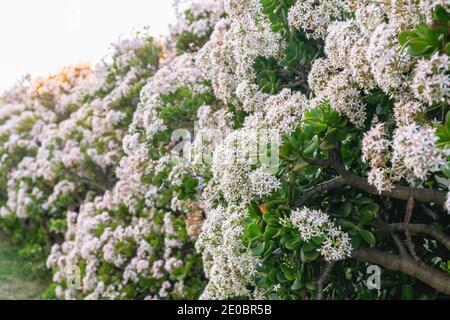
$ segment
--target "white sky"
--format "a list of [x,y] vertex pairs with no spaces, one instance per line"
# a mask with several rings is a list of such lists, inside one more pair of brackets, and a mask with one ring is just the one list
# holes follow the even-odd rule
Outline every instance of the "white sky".
[[156,35],[166,32],[168,24],[174,21],[175,15],[172,5],[173,0],[10,0],[0,2],[0,92],[10,87],[23,75],[28,73],[34,76],[42,75],[55,71],[60,67],[82,61],[97,62],[108,52],[110,44],[118,39],[122,35],[129,35],[133,28],[139,26],[150,26],[150,33]]

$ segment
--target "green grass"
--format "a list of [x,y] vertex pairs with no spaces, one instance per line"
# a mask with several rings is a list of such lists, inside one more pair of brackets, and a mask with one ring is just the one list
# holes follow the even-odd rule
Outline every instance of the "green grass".
[[49,284],[49,279],[36,279],[18,255],[18,248],[12,245],[0,234],[0,300],[31,300],[40,299]]

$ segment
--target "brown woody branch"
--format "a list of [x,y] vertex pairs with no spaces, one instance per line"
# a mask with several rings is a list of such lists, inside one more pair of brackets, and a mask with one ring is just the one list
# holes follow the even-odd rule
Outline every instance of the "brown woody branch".
[[[391,232],[390,234],[397,249],[400,255],[400,256],[405,257],[409,255],[408,251],[407,251],[406,247],[402,241],[399,235],[395,232]],[[381,225],[385,225],[385,223],[379,215],[376,218],[379,224]]]
[[323,298],[324,285],[327,277],[334,267],[335,266],[335,262],[330,262],[332,263],[327,263],[324,268],[324,269],[321,274],[317,281],[317,300],[322,300]]
[[422,212],[431,218],[435,221],[438,221],[440,217],[439,216],[438,214],[429,208],[423,205],[421,207]]
[[317,194],[341,187],[345,185],[346,184],[345,180],[341,177],[340,177],[324,182],[307,190],[303,192],[302,196],[295,202],[295,207],[300,207],[304,205],[310,198]]
[[365,178],[350,173],[341,162],[340,157],[339,150],[336,149],[329,152],[329,159],[318,159],[304,158],[305,161],[313,165],[326,166],[330,166],[338,172],[344,180],[345,184],[364,191],[370,194],[383,196],[406,201],[412,196],[416,202],[435,203],[442,206],[445,202],[447,193],[439,190],[398,186],[393,186],[390,191],[384,191],[380,194],[378,190],[369,184]]
[[412,239],[410,231],[409,226],[412,216],[414,209],[415,201],[413,196],[409,196],[407,203],[406,214],[404,218],[404,231],[406,238],[405,243],[410,253],[414,258],[417,262],[421,259],[417,255],[414,243]]
[[416,262],[412,257],[403,257],[375,249],[367,248],[360,248],[362,249],[357,249],[352,252],[352,257],[357,260],[372,263],[383,266],[387,269],[394,271],[399,271],[418,279],[437,290],[447,295],[450,295],[450,277],[446,274],[421,263]]
[[294,89],[292,88],[304,87],[304,80],[300,80],[298,81],[282,85],[281,88]]
[[409,255],[406,248],[397,233],[391,233],[391,238],[392,236],[393,241],[397,248],[401,257],[406,257]]
[[[435,203],[442,206],[445,202],[446,197],[446,193],[438,190],[430,189],[418,188],[399,186],[395,186],[389,191],[385,191],[381,192],[381,196],[407,201],[411,194],[417,202],[431,203]],[[348,184],[354,187],[362,190],[370,194],[376,195],[380,195],[377,189],[372,186],[368,184],[367,180],[361,177],[349,174],[345,179]]]
[[[409,230],[412,234],[424,234],[429,236],[435,239],[441,243],[448,250],[450,250],[450,237],[438,229],[432,226],[424,224],[408,224]],[[400,223],[394,224],[387,224],[375,222],[371,225],[382,231],[391,232],[403,232],[405,229],[405,224]]]
[[[441,292],[450,295],[450,276],[416,260],[408,254],[405,247],[396,233],[407,231],[415,234],[419,233],[428,235],[437,240],[450,250],[450,238],[442,232],[437,229],[427,225],[419,224],[408,224],[407,228],[405,224],[392,224],[388,225],[382,222],[378,222],[376,227],[385,231],[392,232],[394,242],[397,246],[400,252],[400,256],[385,252],[376,249],[366,248],[357,249],[352,252],[352,257],[355,259],[380,265],[390,270],[402,272],[418,279]],[[384,191],[380,193],[375,187],[371,186],[365,178],[353,174],[348,171],[341,160],[339,149],[329,151],[329,159],[322,159],[304,158],[305,161],[313,165],[324,166],[329,166],[335,170],[341,176],[319,185],[306,191],[296,203],[302,205],[315,194],[330,190],[344,185],[348,185],[374,195],[379,195],[395,199],[407,201],[413,199],[417,202],[428,203],[433,203],[443,206],[446,200],[446,192],[431,189],[417,188],[394,185],[390,191]],[[318,281],[318,299],[320,292],[320,284]]]

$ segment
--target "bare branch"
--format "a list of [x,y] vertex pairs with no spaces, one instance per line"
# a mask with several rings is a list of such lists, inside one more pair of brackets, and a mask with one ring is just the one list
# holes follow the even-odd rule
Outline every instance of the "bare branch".
[[407,202],[406,214],[404,220],[404,230],[406,238],[405,242],[408,249],[410,253],[414,258],[416,261],[420,261],[420,258],[418,257],[416,252],[414,243],[411,237],[410,229],[409,228],[409,224],[411,220],[414,209],[415,202],[414,200],[414,196],[410,195]]
[[394,271],[399,271],[418,279],[435,289],[445,294],[450,295],[450,276],[444,273],[430,267],[422,263],[417,263],[413,258],[403,257],[375,249],[367,248],[363,248],[352,251],[352,257],[357,260],[372,263],[383,266],[387,269]]
[[[416,188],[400,186],[395,186],[389,191],[382,191],[381,196],[407,201],[411,193],[413,195],[416,201],[420,202],[431,203],[435,203],[442,206],[445,202],[446,196],[445,192],[433,189]],[[367,192],[374,195],[380,195],[377,189],[370,185],[368,183],[366,179],[354,175],[350,175],[346,178],[346,182],[353,187],[358,188]]]
[[303,157],[304,160],[308,163],[312,165],[323,166],[331,166],[332,164],[332,162],[328,159],[319,159],[315,158]]
[[[409,256],[409,254],[405,246],[400,237],[397,233],[393,232],[390,232],[391,236],[397,248],[400,255],[400,256],[405,257]],[[377,215],[377,221],[378,221],[380,225],[385,225],[385,223],[380,216],[381,215]]]
[[422,205],[421,208],[423,213],[424,213],[434,220],[434,221],[438,221],[440,218],[438,214],[429,208],[424,205]]
[[300,207],[304,205],[310,198],[317,194],[323,193],[323,192],[338,188],[345,185],[345,181],[342,177],[338,177],[329,181],[324,182],[307,190],[303,192],[302,196],[295,202],[295,207]]
[[335,266],[335,262],[331,262],[326,264],[320,276],[317,281],[317,300],[321,300],[323,299],[323,295],[324,285],[327,277],[334,267]]
[[432,189],[417,188],[401,186],[395,186],[389,191],[383,191],[380,195],[379,191],[368,183],[366,178],[357,176],[349,172],[341,162],[339,150],[336,149],[329,152],[329,159],[318,159],[304,158],[305,161],[314,165],[325,166],[329,166],[336,170],[343,178],[347,185],[357,188],[371,194],[407,201],[411,195],[415,200],[416,202],[433,203],[443,206],[446,200],[446,192],[438,190]]
[[409,255],[407,250],[400,238],[398,234],[396,233],[392,233],[391,236],[392,237],[395,244],[399,252],[400,256],[405,257],[406,257]]
[[[445,246],[446,250],[450,250],[450,237],[438,229],[432,226],[424,224],[409,224],[409,229],[412,234],[424,234],[429,236],[435,239]],[[405,225],[401,223],[395,224],[387,224],[376,222],[370,224],[380,230],[388,232],[404,232]]]
[[290,89],[294,88],[303,87],[304,82],[303,78],[302,80],[295,82],[286,84],[281,86],[281,88],[290,88]]
[[286,84],[281,86],[282,89],[295,89],[299,88],[303,89],[306,95],[309,95],[310,93],[310,89],[308,85],[306,84],[304,80],[300,80],[295,82]]
[[405,227],[407,228],[411,220],[415,204],[414,197],[411,195],[408,199],[407,204],[406,213],[404,221]]

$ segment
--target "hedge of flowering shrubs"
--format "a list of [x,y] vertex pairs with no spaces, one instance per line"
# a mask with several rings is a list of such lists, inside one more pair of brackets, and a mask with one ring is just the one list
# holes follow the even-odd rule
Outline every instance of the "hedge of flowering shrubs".
[[[108,60],[92,69],[84,65],[66,68],[49,77],[27,81],[2,95],[0,113],[0,183],[1,227],[23,246],[22,252],[35,267],[51,269],[54,281],[44,297],[54,299],[434,299],[450,294],[449,180],[450,132],[449,100],[450,96],[450,13],[447,0],[344,1],[340,0],[195,0],[177,3],[178,20],[167,38],[158,41],[143,35],[117,43]],[[367,284],[368,266],[381,266],[380,286],[375,289]]]
[[150,37],[121,41],[113,47],[112,62],[100,64],[94,72],[86,65],[65,68],[54,75],[21,83],[3,96],[1,131],[2,190],[1,209],[2,225],[13,238],[24,243],[22,254],[31,260],[44,261],[52,244],[62,241],[67,225],[67,217],[85,201],[110,189],[117,179],[115,170],[123,156],[122,141],[133,115],[141,88],[158,67],[161,50]]

